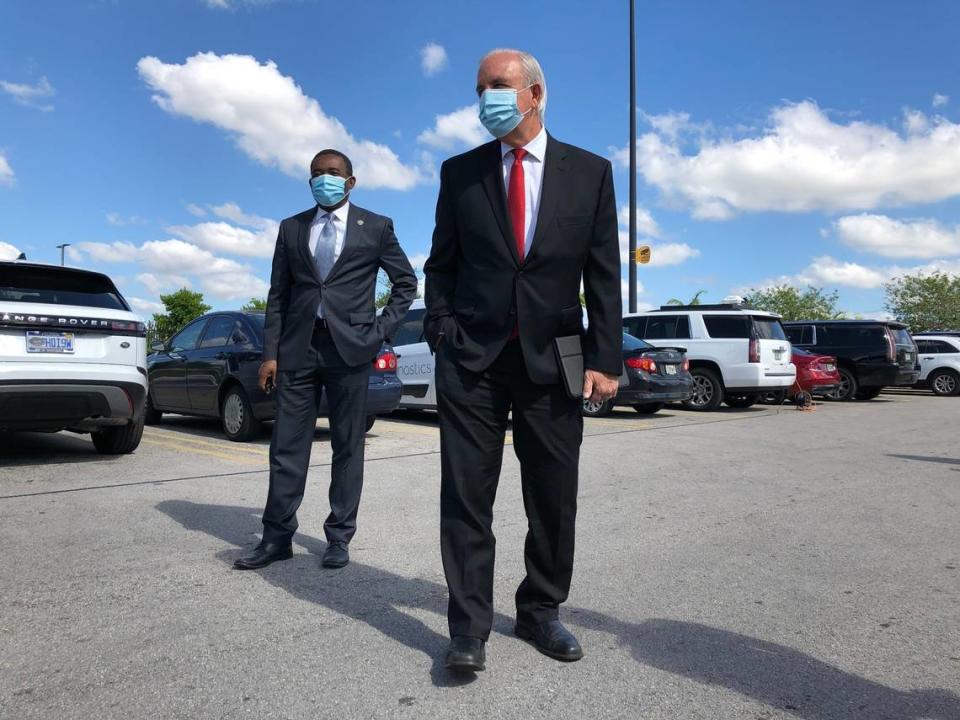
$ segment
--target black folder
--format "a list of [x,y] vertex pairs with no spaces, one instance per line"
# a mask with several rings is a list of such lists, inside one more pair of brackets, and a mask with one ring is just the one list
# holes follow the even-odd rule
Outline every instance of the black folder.
[[[584,364],[582,346],[582,340],[580,335],[571,335],[554,338],[554,347],[562,381],[569,397],[573,399],[583,399]],[[619,386],[623,387],[629,384],[629,378],[624,365],[619,380]]]

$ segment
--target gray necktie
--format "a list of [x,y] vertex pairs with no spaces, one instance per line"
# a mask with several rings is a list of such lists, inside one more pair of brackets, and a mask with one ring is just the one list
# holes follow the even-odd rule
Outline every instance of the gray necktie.
[[315,261],[319,271],[320,276],[325,279],[333,266],[335,259],[336,229],[334,223],[334,215],[328,214],[324,225],[320,232],[315,252]]

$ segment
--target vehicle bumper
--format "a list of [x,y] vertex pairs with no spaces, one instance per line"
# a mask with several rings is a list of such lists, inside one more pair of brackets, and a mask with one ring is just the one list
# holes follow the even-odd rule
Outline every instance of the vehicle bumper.
[[[372,415],[388,414],[397,409],[400,403],[402,391],[402,384],[397,377],[372,375],[369,381],[366,400],[366,414]],[[329,412],[325,393],[323,393],[318,409],[318,415],[326,417]]]
[[[801,385],[801,391],[806,392],[814,396],[825,396],[834,392],[839,388],[839,384],[813,384],[809,385]],[[797,393],[791,392],[791,397]]]
[[614,405],[630,405],[642,403],[682,401],[691,397],[693,390],[693,379],[685,373],[675,376],[669,376],[651,375],[635,369],[630,369],[629,376],[630,380],[629,384],[619,389],[614,399]]
[[918,383],[920,379],[920,371],[912,370],[910,371],[902,371],[897,374],[895,385],[898,386],[912,386]]
[[124,425],[141,417],[143,413],[146,390],[145,384],[133,382],[116,382],[108,384],[92,381],[29,382],[0,380],[0,430],[60,430],[66,428],[87,431],[110,425]]
[[795,381],[797,373],[796,366],[792,364],[774,367],[768,369],[759,364],[740,365],[724,371],[724,383],[727,393],[736,394],[763,393],[789,388]]

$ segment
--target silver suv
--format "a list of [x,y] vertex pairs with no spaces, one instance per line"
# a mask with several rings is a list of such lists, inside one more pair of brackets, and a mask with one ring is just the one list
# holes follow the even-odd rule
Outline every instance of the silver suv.
[[0,431],[71,431],[91,434],[94,445],[101,454],[131,453],[140,444],[144,423],[144,404],[147,390],[145,326],[107,276],[93,272],[54,266],[0,261]]

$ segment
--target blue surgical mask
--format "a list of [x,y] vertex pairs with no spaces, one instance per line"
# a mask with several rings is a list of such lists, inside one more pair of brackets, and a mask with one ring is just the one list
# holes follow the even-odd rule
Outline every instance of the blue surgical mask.
[[333,175],[324,174],[311,178],[310,184],[315,201],[320,205],[324,207],[331,207],[336,205],[342,201],[347,194],[346,185],[346,179]]
[[[517,99],[518,90],[510,89],[486,89],[481,96],[479,106],[479,118],[484,127],[496,138],[501,138],[513,131],[533,108],[525,112],[519,110]],[[521,89],[521,91],[533,86],[531,85]]]

